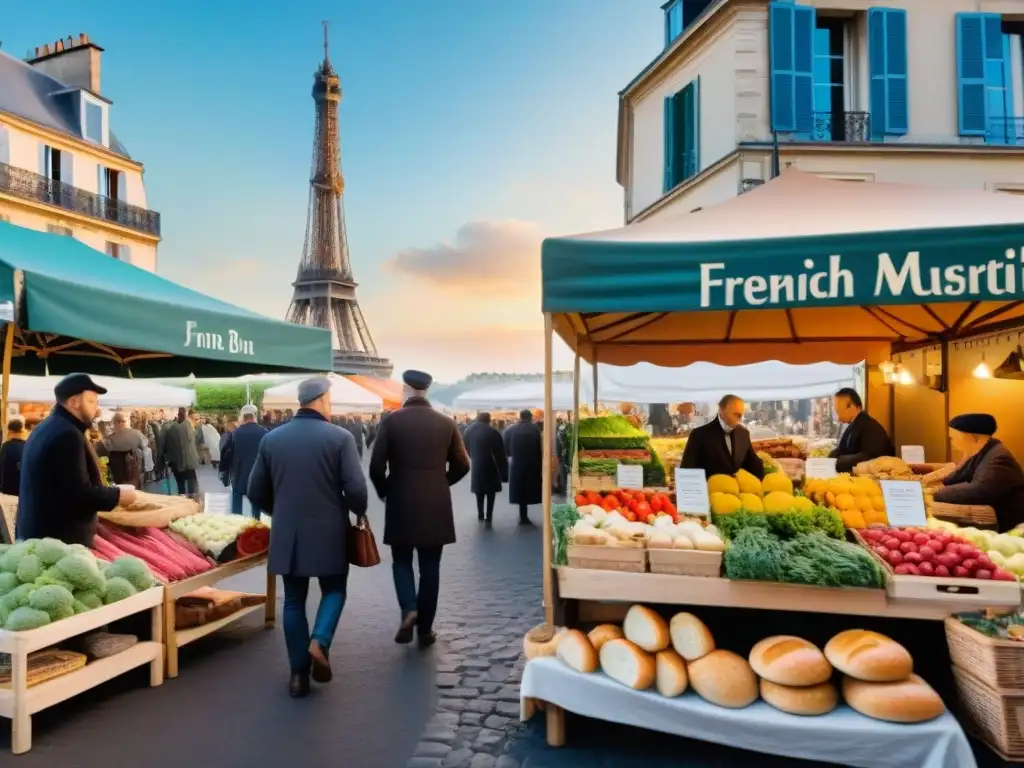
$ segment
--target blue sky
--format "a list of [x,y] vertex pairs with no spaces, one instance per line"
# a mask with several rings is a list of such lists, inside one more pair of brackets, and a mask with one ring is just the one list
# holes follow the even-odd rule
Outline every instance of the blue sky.
[[341,130],[349,239],[361,304],[379,348],[401,367],[420,366],[447,380],[475,370],[538,370],[542,368],[537,249],[541,236],[617,226],[622,222],[622,191],[614,181],[616,94],[658,51],[664,35],[659,0],[470,0],[261,3],[233,0],[138,4],[93,0],[51,0],[44,5],[6,2],[0,34],[4,51],[20,56],[35,46],[84,31],[103,48],[102,91],[113,100],[112,127],[133,155],[145,164],[149,205],[164,215],[158,271],[172,279],[273,316],[284,317],[304,237],[313,123],[312,74],[322,56],[322,19],[331,21],[331,59],[342,78]]

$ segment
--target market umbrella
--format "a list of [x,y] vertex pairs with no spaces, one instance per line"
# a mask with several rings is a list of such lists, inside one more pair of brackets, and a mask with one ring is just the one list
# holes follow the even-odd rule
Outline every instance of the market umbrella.
[[[330,374],[331,386],[330,396],[332,411],[336,413],[377,413],[384,409],[383,398],[364,389],[343,376]],[[275,386],[264,391],[262,402],[264,409],[275,407],[298,407],[298,388],[301,381],[292,381]]]
[[[93,375],[94,381],[107,389],[107,393],[98,397],[100,405],[107,408],[160,406],[169,407],[192,406],[195,401],[195,390],[183,387],[171,386],[148,380]],[[55,376],[45,377],[11,375],[7,402],[22,403],[52,403],[54,399],[54,388],[60,377]]]

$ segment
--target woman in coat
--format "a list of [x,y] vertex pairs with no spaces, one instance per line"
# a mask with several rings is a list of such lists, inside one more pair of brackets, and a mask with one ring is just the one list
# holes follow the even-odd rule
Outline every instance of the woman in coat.
[[492,522],[496,494],[502,490],[502,482],[508,480],[508,462],[502,437],[491,425],[491,415],[485,412],[479,414],[475,422],[466,428],[464,436],[471,463],[471,491],[476,497],[478,520]]
[[528,506],[542,503],[542,495],[543,444],[540,427],[534,423],[531,411],[522,410],[519,422],[507,428],[503,435],[504,446],[510,462],[509,502],[519,506],[520,525],[531,525],[528,515]]

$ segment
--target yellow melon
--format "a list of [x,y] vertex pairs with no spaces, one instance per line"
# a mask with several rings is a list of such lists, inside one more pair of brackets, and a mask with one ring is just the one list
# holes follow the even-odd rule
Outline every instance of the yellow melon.
[[749,472],[741,468],[734,476],[736,480],[741,494],[752,494],[760,497],[762,494],[762,485],[760,480]]
[[856,477],[851,480],[854,495],[861,494],[868,495],[872,493],[876,490],[880,490],[880,488],[872,479],[865,477]]
[[854,507],[862,511],[868,510],[872,508],[872,503],[870,497],[858,494],[854,496]]
[[814,504],[812,500],[806,497],[800,496],[793,498],[793,508],[802,512],[811,512],[814,508]]
[[793,509],[794,501],[794,497],[790,494],[778,491],[766,495],[763,500],[763,508],[766,513],[775,513],[784,512]]
[[836,508],[842,511],[856,508],[854,496],[849,493],[836,494],[835,504]]
[[710,494],[710,503],[711,511],[716,514],[723,515],[732,513],[741,509],[742,503],[739,497],[735,495],[722,492],[715,492]]
[[761,496],[751,493],[740,493],[740,499],[741,505],[743,509],[751,512],[755,512],[759,513],[764,511]]
[[761,485],[764,493],[778,492],[782,492],[793,495],[793,484],[791,479],[783,472],[776,472],[765,477]]
[[708,480],[708,490],[710,494],[719,493],[731,494],[738,497],[740,490],[739,484],[736,479],[728,475],[720,474],[711,476]]

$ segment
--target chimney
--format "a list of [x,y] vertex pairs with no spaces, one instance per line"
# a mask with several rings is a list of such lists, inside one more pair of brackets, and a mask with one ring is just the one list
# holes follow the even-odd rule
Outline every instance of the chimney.
[[66,39],[58,39],[52,44],[45,44],[34,49],[34,53],[26,62],[32,66],[68,86],[86,89],[97,94],[101,94],[101,56],[103,49],[90,41],[87,34],[81,32],[77,37],[69,35]]

